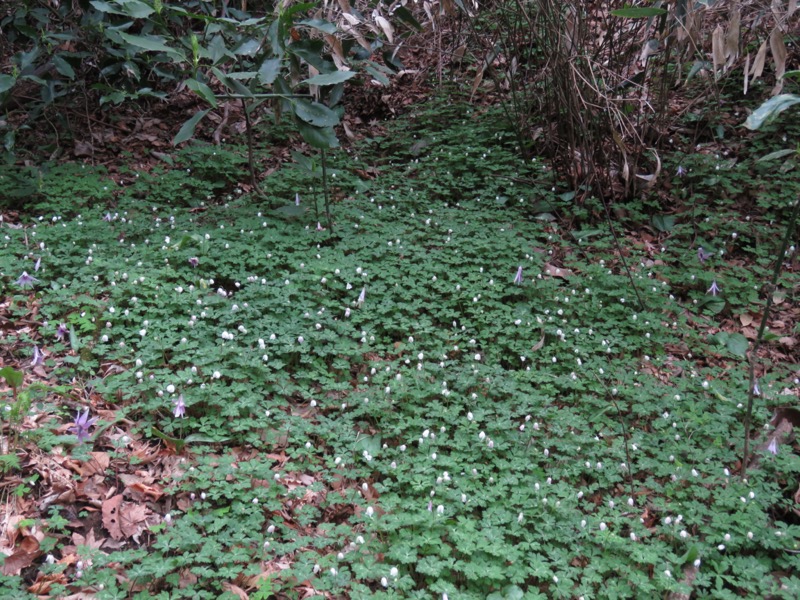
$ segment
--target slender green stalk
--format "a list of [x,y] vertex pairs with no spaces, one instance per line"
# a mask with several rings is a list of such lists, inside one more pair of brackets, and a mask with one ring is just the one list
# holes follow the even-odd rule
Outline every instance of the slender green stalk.
[[772,304],[774,292],[782,269],[783,261],[789,242],[793,233],[798,215],[800,211],[800,200],[796,200],[776,262],[771,281],[762,286],[762,292],[766,297],[766,301],[756,340],[749,356],[749,386],[747,407],[744,422],[744,447],[740,475],[744,477],[750,457],[750,439],[753,409],[756,386],[755,368],[759,350],[762,343]]
[[321,152],[322,176],[322,180],[325,204],[325,209],[328,228],[330,234],[333,234],[333,227],[330,208],[329,191],[327,181],[327,165],[326,152],[323,148]]

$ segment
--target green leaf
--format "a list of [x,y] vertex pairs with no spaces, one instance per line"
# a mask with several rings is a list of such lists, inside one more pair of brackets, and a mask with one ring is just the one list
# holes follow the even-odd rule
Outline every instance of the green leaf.
[[699,549],[697,545],[692,545],[686,552],[678,561],[678,565],[679,564],[683,565],[694,561],[698,557],[699,553]]
[[329,72],[336,68],[329,62],[325,61],[322,57],[324,46],[321,40],[301,40],[290,45],[287,49],[289,52],[299,57],[322,73]]
[[317,127],[296,118],[297,127],[305,141],[314,147],[320,149],[325,149],[334,148],[339,146],[339,141],[331,127]]
[[380,434],[377,435],[360,437],[354,444],[353,448],[358,454],[362,454],[363,450],[367,452],[371,455],[375,456],[379,454],[381,450],[382,438]]
[[714,67],[709,61],[695,60],[688,74],[686,80],[686,84],[698,73],[703,70],[710,70]]
[[207,85],[195,79],[190,79],[185,82],[187,87],[196,93],[200,96],[216,109],[218,105],[216,97],[212,89]]
[[258,51],[260,46],[260,42],[258,40],[250,39],[244,41],[233,51],[235,55],[250,56],[254,56]]
[[252,97],[253,95],[252,91],[246,86],[240,82],[226,74],[216,67],[212,67],[211,71],[212,71],[219,81],[235,94],[241,95],[247,97]]
[[301,153],[293,150],[291,153],[293,159],[301,168],[309,173],[313,173],[316,169],[313,161]]
[[54,55],[52,58],[53,64],[58,72],[62,75],[70,79],[75,79],[75,73],[71,65],[63,58],[59,55]]
[[100,12],[128,16],[135,18],[148,18],[155,10],[146,3],[139,0],[127,0],[120,2],[116,6],[104,1],[98,0],[93,0],[89,3]]
[[291,25],[292,23],[291,17],[296,14],[301,12],[305,12],[317,8],[317,3],[307,2],[306,3],[302,3],[291,6],[282,11],[280,15],[281,17],[287,25]]
[[0,93],[6,92],[13,87],[16,82],[16,78],[11,75],[2,74],[4,75],[0,75]]
[[394,11],[393,15],[398,17],[402,21],[409,25],[418,31],[422,30],[421,24],[416,20],[411,12],[407,8],[400,6]]
[[196,126],[199,122],[211,109],[208,109],[198,112],[183,124],[178,133],[173,140],[173,146],[177,145],[193,137]]
[[328,85],[334,85],[341,83],[350,79],[356,75],[356,73],[352,71],[343,71],[341,70],[331,73],[315,75],[301,82],[310,85],[319,85],[323,86]]
[[295,24],[306,26],[320,31],[324,33],[332,35],[337,33],[338,29],[336,25],[327,21],[319,19],[308,19],[299,21]]
[[232,53],[227,50],[224,39],[222,35],[215,35],[208,44],[207,48],[201,48],[200,55],[209,58],[214,66],[225,56],[233,57]]
[[662,233],[666,233],[670,232],[674,229],[676,222],[676,217],[669,215],[663,215],[659,214],[652,217],[652,223],[655,228]]
[[772,152],[758,159],[756,162],[766,162],[771,160],[775,160],[787,156],[796,154],[798,151],[795,149],[788,148],[790,149],[783,149]]
[[125,14],[134,18],[141,18],[143,19],[148,17],[156,11],[149,5],[141,0],[123,0],[121,8]]
[[182,452],[185,445],[187,441],[176,438],[171,437],[166,434],[161,432],[155,427],[151,427],[151,435],[169,443],[174,446],[177,452]]
[[23,371],[18,371],[9,366],[7,366],[0,369],[0,377],[3,377],[9,386],[16,388],[20,387],[23,381],[24,375]]
[[301,205],[290,204],[290,205],[283,206],[278,208],[272,211],[280,215],[285,216],[295,217],[300,216],[306,213],[308,209]]
[[369,64],[366,64],[364,68],[374,79],[384,86],[388,86],[390,83],[388,77]]
[[646,18],[667,15],[667,10],[662,8],[650,7],[626,7],[621,9],[613,10],[610,13],[614,16],[625,18]]
[[606,232],[600,229],[586,229],[584,230],[574,231],[570,232],[574,239],[581,240],[596,236],[601,235]]
[[131,45],[148,51],[163,52],[169,55],[175,60],[186,62],[186,57],[179,51],[166,45],[163,38],[159,36],[148,37],[130,34],[119,31],[118,34],[124,41]]
[[726,346],[729,351],[736,356],[742,357],[746,357],[749,346],[748,340],[741,333],[735,333],[728,336]]
[[294,112],[302,121],[318,127],[331,127],[339,124],[339,115],[328,107],[320,103],[302,99],[293,101]]
[[282,61],[280,58],[271,58],[263,61],[258,70],[258,79],[261,84],[266,85],[270,85],[273,83],[280,72]]
[[759,130],[763,125],[772,121],[782,112],[795,104],[800,103],[800,96],[792,94],[782,94],[769,99],[756,109],[747,119],[744,126],[751,130]]

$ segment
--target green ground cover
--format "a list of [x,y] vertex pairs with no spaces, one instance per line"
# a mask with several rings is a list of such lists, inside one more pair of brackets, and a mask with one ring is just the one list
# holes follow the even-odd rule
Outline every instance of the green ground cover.
[[[0,597],[33,597],[32,581],[50,581],[50,597],[149,598],[285,597],[380,598],[652,598],[691,589],[701,598],[798,598],[800,535],[794,503],[800,460],[785,439],[768,452],[774,408],[796,405],[794,364],[767,355],[754,417],[757,464],[739,478],[747,384],[745,317],[759,315],[759,290],[773,264],[798,181],[745,155],[733,162],[707,153],[674,158],[689,174],[673,180],[676,211],[654,196],[636,204],[617,225],[631,280],[596,200],[580,201],[554,185],[541,160],[521,165],[498,113],[442,105],[399,123],[384,136],[332,157],[335,232],[318,229],[313,199],[321,184],[303,169],[281,169],[261,183],[268,201],[240,192],[244,164],[235,152],[189,149],[160,174],[128,172],[128,185],[117,187],[102,170],[64,166],[43,174],[19,224],[1,231],[0,273],[7,316],[1,350],[29,371],[35,346],[44,351],[47,380],[9,404],[7,432],[20,431],[4,467],[23,481],[5,494],[37,515],[18,526],[41,531],[41,554],[21,576],[0,576]],[[109,457],[98,471],[71,473],[77,495],[49,497],[52,482],[30,466],[37,452],[74,467]],[[798,281],[789,269],[779,282],[779,311],[792,305]],[[120,473],[136,471],[159,493],[144,494]],[[790,322],[769,344],[779,351],[796,332]],[[67,426],[85,408],[94,422],[85,429]],[[117,524],[106,501],[121,493]],[[99,487],[99,500],[85,489],[90,479]],[[25,287],[23,270],[37,279]]]

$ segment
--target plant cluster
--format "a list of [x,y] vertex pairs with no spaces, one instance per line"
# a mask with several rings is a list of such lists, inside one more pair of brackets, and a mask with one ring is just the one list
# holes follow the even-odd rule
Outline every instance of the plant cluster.
[[[32,324],[2,337],[4,349],[31,378],[34,368],[84,393],[32,399],[33,431],[16,420],[6,430],[19,430],[19,442],[36,445],[87,467],[76,475],[81,488],[114,484],[119,503],[103,511],[139,515],[140,529],[94,520],[75,497],[87,526],[62,514],[76,508],[66,503],[51,503],[35,520],[42,555],[21,574],[0,576],[0,593],[20,598],[47,590],[51,598],[86,592],[99,598],[233,598],[245,589],[252,597],[326,595],[351,598],[654,598],[670,592],[714,597],[797,597],[799,527],[793,510],[799,461],[790,444],[759,450],[760,463],[743,480],[734,475],[741,457],[741,421],[747,396],[739,346],[710,339],[714,311],[694,299],[732,298],[758,275],[744,276],[728,255],[707,244],[701,261],[688,213],[654,244],[632,238],[626,248],[632,276],[625,273],[605,229],[570,228],[559,207],[566,201],[544,183],[540,163],[513,159],[513,137],[492,111],[476,114],[460,106],[424,110],[351,155],[331,155],[337,236],[320,229],[310,196],[318,180],[313,160],[267,178],[273,206],[259,197],[211,188],[188,192],[179,204],[161,182],[188,181],[184,164],[161,177],[144,177],[101,201],[63,205],[71,180],[63,179],[57,193],[43,185],[36,212],[1,233],[0,278],[12,317]],[[796,382],[789,366],[775,362],[759,381],[762,393],[753,416],[760,429]],[[241,163],[222,159],[218,177],[204,150],[194,157],[209,183],[241,174]],[[775,244],[776,225],[754,214],[750,224],[765,245]],[[87,170],[77,185],[103,190],[109,184],[103,172]],[[138,474],[151,469],[145,485],[115,472],[139,461]],[[355,170],[369,159],[379,174],[363,181]],[[706,295],[711,264],[723,292]],[[697,162],[691,175],[699,180],[717,172]],[[198,191],[213,195],[217,206],[196,210],[207,197],[189,198]],[[731,226],[717,212],[702,227]],[[797,288],[791,272],[782,285],[787,296]],[[9,470],[30,467],[23,459],[4,461]],[[110,467],[88,469],[107,453]],[[114,543],[96,543],[107,530]]]

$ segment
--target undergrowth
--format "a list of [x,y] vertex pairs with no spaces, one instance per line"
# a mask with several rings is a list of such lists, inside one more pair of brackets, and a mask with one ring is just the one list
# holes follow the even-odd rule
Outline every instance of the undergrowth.
[[[34,346],[44,350],[46,376],[73,391],[36,399],[30,410],[37,426],[21,429],[22,474],[38,452],[86,465],[105,452],[112,467],[73,474],[83,491],[90,478],[101,492],[138,498],[117,470],[137,470],[156,491],[137,501],[147,509],[139,534],[108,540],[88,495],[36,504],[46,482],[37,475],[21,495],[33,502],[44,553],[19,576],[1,576],[0,592],[7,597],[33,597],[35,580],[47,579],[51,598],[82,592],[101,598],[222,598],[246,589],[252,597],[451,598],[648,598],[690,590],[683,572],[694,572],[691,588],[702,598],[797,597],[800,591],[796,562],[800,532],[792,501],[800,465],[791,444],[765,451],[772,409],[796,402],[791,365],[774,360],[760,380],[760,460],[744,480],[737,477],[747,384],[741,316],[758,312],[758,288],[775,256],[784,196],[750,156],[733,166],[711,157],[683,157],[696,199],[715,192],[716,211],[700,214],[700,203],[672,216],[657,204],[630,217],[658,223],[647,236],[626,235],[624,251],[633,276],[629,280],[607,227],[587,213],[579,229],[569,229],[570,196],[555,190],[541,162],[518,163],[511,135],[494,112],[453,105],[420,114],[335,160],[335,235],[318,227],[312,204],[319,183],[301,170],[281,169],[263,183],[269,199],[250,197],[235,185],[245,178],[242,160],[207,149],[184,152],[175,168],[144,175],[131,168],[129,185],[115,187],[103,171],[64,165],[43,176],[32,211],[3,233],[0,269],[8,314],[27,326],[5,327],[1,351],[28,369]],[[64,425],[79,409],[99,418],[83,445]],[[789,270],[778,291],[787,307],[796,293],[797,279]],[[756,190],[758,198],[743,215],[733,214],[741,196]],[[17,281],[23,270],[37,278],[26,290]],[[714,280],[722,292],[706,293]]]

